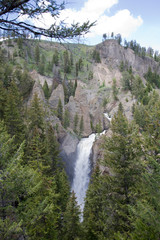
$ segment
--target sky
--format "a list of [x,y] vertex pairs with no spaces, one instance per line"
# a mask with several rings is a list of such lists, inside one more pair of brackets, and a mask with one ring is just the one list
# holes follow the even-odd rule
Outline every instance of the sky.
[[[92,22],[96,20],[96,26],[92,27],[90,32],[85,37],[81,39],[81,42],[90,45],[94,45],[102,42],[102,37],[105,32],[108,36],[112,32],[117,35],[119,32],[126,41],[135,40],[143,47],[151,47],[155,50],[160,51],[160,0],[95,0],[65,0],[65,9],[61,12],[60,16],[60,20],[65,20],[66,23],[70,24],[74,22],[82,23],[88,20]],[[48,15],[44,16],[45,22],[50,23],[52,22],[51,17]],[[60,2],[61,0],[56,1]]]

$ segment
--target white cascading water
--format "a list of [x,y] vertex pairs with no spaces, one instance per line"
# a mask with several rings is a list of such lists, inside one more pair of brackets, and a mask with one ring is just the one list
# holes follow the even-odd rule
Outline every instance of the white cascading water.
[[104,115],[110,122],[112,119],[109,115],[108,113],[104,113]]
[[77,157],[75,165],[75,173],[72,186],[72,190],[75,192],[77,199],[78,204],[80,205],[81,211],[82,212],[83,212],[84,204],[84,200],[88,186],[90,178],[90,173],[91,169],[90,162],[90,156],[92,148],[92,146],[95,140],[96,134],[92,134],[87,138],[82,138],[77,147]]

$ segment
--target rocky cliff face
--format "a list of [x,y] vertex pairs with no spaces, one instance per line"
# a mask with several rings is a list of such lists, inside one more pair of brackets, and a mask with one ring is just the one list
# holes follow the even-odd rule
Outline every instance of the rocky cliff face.
[[[107,112],[112,118],[117,111],[120,101],[123,105],[124,111],[128,119],[132,119],[132,106],[136,101],[128,90],[128,93],[121,90],[121,79],[122,75],[119,69],[119,67],[122,61],[129,66],[132,66],[133,74],[139,74],[145,83],[144,75],[150,66],[153,72],[156,70],[160,75],[160,68],[159,64],[149,57],[142,58],[138,56],[130,49],[126,49],[118,44],[116,40],[108,40],[96,46],[96,48],[100,53],[101,59],[101,63],[93,63],[93,78],[86,83],[79,80],[75,94],[76,95],[69,98],[69,102],[65,105],[64,98],[64,90],[62,84],[59,84],[53,91],[48,101],[45,99],[42,87],[45,81],[47,81],[48,85],[52,86],[53,81],[51,78],[43,77],[38,74],[34,71],[32,73],[32,77],[34,78],[35,82],[29,101],[31,101],[36,92],[42,102],[46,105],[48,114],[47,121],[51,122],[53,126],[58,125],[57,137],[61,145],[61,155],[66,163],[66,169],[71,180],[72,180],[74,163],[76,156],[76,149],[79,141],[78,138],[74,132],[75,128],[75,124],[74,122],[76,113],[78,117],[77,130],[78,134],[80,130],[80,121],[83,116],[83,130],[81,133],[82,138],[90,135],[100,124],[102,132],[103,129],[108,129],[110,124],[103,112]],[[70,125],[68,129],[64,129],[60,121],[53,113],[57,108],[59,99],[61,99],[63,110],[67,109],[69,112],[69,117]],[[99,140],[94,144],[93,151],[93,163],[96,164],[97,159],[101,157],[101,141]],[[118,94],[118,100],[113,100],[112,91],[113,78],[115,78],[117,82]],[[109,100],[105,107],[103,101],[106,97]]]
[[93,130],[91,127],[93,126],[96,127],[96,125],[100,123],[102,128],[106,127],[103,121],[103,109],[101,103],[98,99],[98,97],[97,93],[89,89],[88,90],[86,86],[81,87],[83,86],[79,82],[76,90],[75,97],[70,96],[69,102],[66,106],[70,113],[70,126],[73,130],[74,128],[74,118],[77,112],[78,116],[79,121],[83,115],[84,127],[83,131],[81,136],[85,137],[91,134]]
[[141,76],[143,76],[147,71],[149,66],[151,67],[152,71],[156,71],[160,74],[160,65],[151,58],[147,57],[142,58],[135,54],[133,50],[129,48],[125,49],[123,46],[119,45],[117,41],[113,40],[108,40],[96,46],[97,50],[99,50],[104,63],[112,68],[119,68],[120,64],[122,61],[130,66],[132,66],[133,71]]
[[54,89],[49,99],[49,102],[52,108],[55,109],[57,108],[59,100],[60,98],[63,107],[64,109],[64,90],[62,84],[59,84],[56,89]]

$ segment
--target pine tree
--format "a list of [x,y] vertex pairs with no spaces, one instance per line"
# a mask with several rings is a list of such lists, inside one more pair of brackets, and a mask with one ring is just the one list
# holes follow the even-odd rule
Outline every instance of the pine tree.
[[52,59],[52,67],[53,65],[58,66],[59,64],[59,54],[57,49],[55,49]]
[[59,99],[57,109],[57,117],[61,120],[59,121],[63,121],[63,108],[62,103],[60,97]]
[[27,117],[28,115],[28,130],[30,134],[34,129],[35,128],[41,129],[43,132],[44,128],[44,112],[41,104],[40,99],[39,99],[37,94],[35,94],[31,103],[31,105],[28,110]]
[[83,115],[81,117],[80,123],[80,127],[79,134],[81,135],[83,132],[84,128],[84,124]]
[[[104,226],[106,225],[106,219],[104,207],[103,203],[105,199],[105,192],[106,186],[104,180],[104,176],[101,175],[98,165],[97,165],[94,170],[93,175],[92,173],[91,179],[88,190],[87,191],[83,216],[84,220],[83,219],[84,239],[90,240],[94,239],[95,240],[101,239],[105,239],[105,235],[102,234],[105,233],[104,229],[108,226]],[[106,239],[108,239],[107,236]]]
[[[96,186],[91,184],[89,187],[87,198],[86,197],[87,204],[86,208],[88,208],[90,200],[93,204],[98,205],[97,214],[92,221],[94,207],[89,208],[91,217],[88,230],[91,235],[97,236],[101,235],[101,237],[97,237],[97,239],[127,239],[130,233],[133,229],[132,223],[133,219],[131,220],[130,210],[131,206],[135,205],[143,193],[138,187],[143,181],[143,173],[145,170],[145,162],[143,161],[145,154],[143,147],[144,147],[144,143],[138,131],[137,126],[128,123],[127,119],[119,109],[117,114],[112,120],[111,131],[112,129],[112,136],[108,138],[105,138],[105,142],[103,146],[105,152],[104,159],[102,163],[105,167],[109,167],[109,174],[105,174],[101,177],[97,177],[97,182],[100,181],[100,185]],[[92,195],[88,193],[96,190],[96,195],[100,204],[96,203],[96,197],[92,199]],[[87,214],[85,222],[87,226]],[[119,238],[119,231],[121,234],[121,238]],[[94,182],[93,178],[92,182]]]
[[75,194],[73,191],[72,194],[68,202],[65,213],[64,214],[64,230],[63,228],[64,234],[63,239],[66,240],[74,240],[80,236],[80,209],[78,205],[77,204]]
[[68,128],[70,124],[70,115],[68,110],[66,109],[64,113],[64,121],[63,126],[64,124],[64,128]]
[[3,84],[1,80],[0,82],[0,119],[3,119],[4,115],[5,106],[7,95],[6,89],[3,87]]
[[45,157],[46,165],[50,166],[48,167],[50,168],[46,171],[49,172],[46,174],[50,175],[48,174],[52,175],[55,174],[56,170],[62,167],[61,160],[59,156],[59,144],[56,139],[53,127],[50,125],[49,125],[46,130],[45,133],[45,143],[44,141],[45,149]]
[[15,83],[12,80],[10,87],[8,88],[6,101],[5,106],[5,110],[4,115],[5,123],[7,127],[8,133],[12,135],[10,136],[14,136],[15,134],[15,143],[21,143],[24,137],[24,126],[22,116],[22,100],[17,87]]
[[74,117],[74,132],[77,133],[77,128],[79,120],[79,119],[77,112]]
[[50,96],[50,90],[48,86],[46,79],[43,86],[43,88],[44,94],[47,100]]
[[[126,233],[131,231],[131,227],[129,211],[129,206],[135,204],[138,197],[135,190],[138,185],[142,180],[141,174],[143,173],[143,160],[144,152],[142,148],[143,142],[138,132],[138,128],[128,123],[126,118],[120,110],[119,110],[116,116],[112,120],[112,124],[111,128],[113,132],[111,139],[106,139],[105,147],[105,154],[104,161],[106,165],[110,166],[112,172],[114,176],[112,177],[108,177],[108,181],[110,182],[112,190],[109,194],[108,201],[110,201],[109,207],[113,213],[113,217],[111,223],[110,229],[116,234],[118,231]],[[111,211],[107,214],[110,215]]]
[[67,50],[65,50],[63,54],[64,60],[64,73],[70,73],[71,71],[71,62],[70,64],[69,54]]
[[112,87],[112,91],[113,97],[115,101],[119,99],[117,97],[118,93],[117,85],[115,77],[113,80]]
[[35,61],[37,65],[38,65],[38,64],[40,61],[40,51],[38,43],[35,48]]

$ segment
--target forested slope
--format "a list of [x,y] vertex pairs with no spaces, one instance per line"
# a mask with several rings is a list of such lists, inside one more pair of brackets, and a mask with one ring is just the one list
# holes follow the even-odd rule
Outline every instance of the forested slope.
[[[145,56],[128,47],[123,47],[115,40],[108,40],[96,46],[89,47],[85,45],[71,44],[62,44],[38,40],[18,38],[10,39],[1,42],[0,57],[0,168],[0,239],[88,239],[143,239],[151,239],[155,240],[160,238],[160,208],[159,203],[160,169],[159,165],[160,99],[159,95],[160,79],[159,59],[149,56]],[[94,143],[101,142],[92,156],[94,160],[94,168],[86,198],[84,213],[84,221],[80,223],[80,211],[77,205],[75,194],[70,192],[70,185],[68,178],[72,181],[76,150],[79,139],[87,136],[94,132],[98,134],[105,129],[107,134]],[[103,114],[108,113],[112,119],[111,124]],[[64,169],[64,162],[67,173]]]

